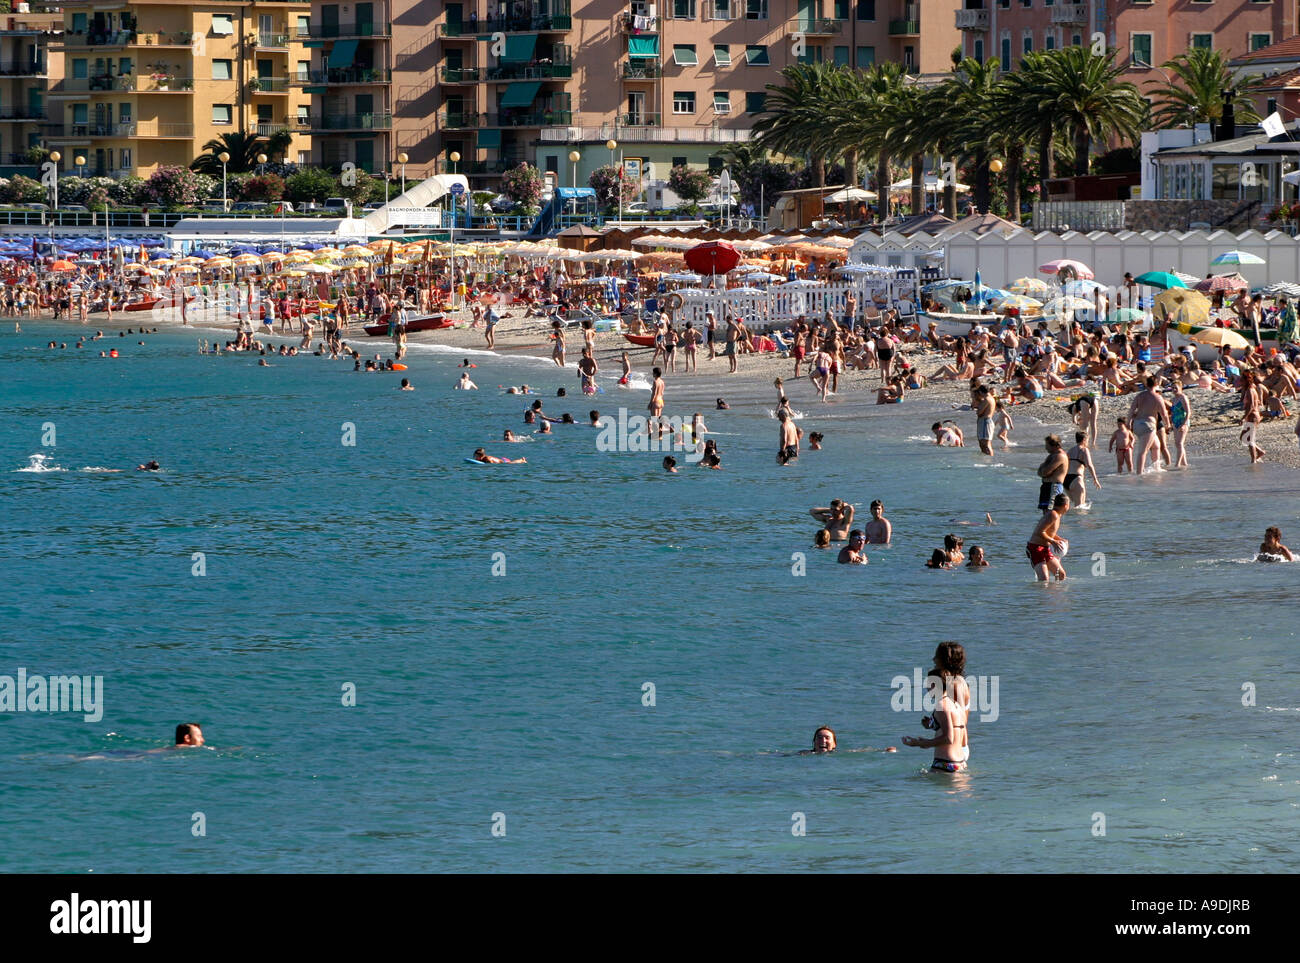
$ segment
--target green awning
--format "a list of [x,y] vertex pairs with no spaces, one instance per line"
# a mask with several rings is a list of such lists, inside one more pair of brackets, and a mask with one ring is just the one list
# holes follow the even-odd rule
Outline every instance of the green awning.
[[629,38],[628,58],[657,59],[659,55],[659,38],[657,34],[652,36],[634,36]]
[[499,129],[481,129],[477,135],[477,147],[487,149],[500,149],[502,141],[502,131]]
[[537,38],[537,34],[514,34],[506,36],[506,45],[505,50],[500,59],[501,63],[528,63],[533,59]]
[[541,81],[512,82],[498,105],[502,108],[513,108],[528,107],[534,100],[541,86]]
[[360,40],[354,39],[342,39],[336,41],[330,52],[327,65],[330,68],[347,68],[353,66]]
[[675,64],[679,66],[698,66],[698,61],[694,44],[678,44],[674,46],[673,56]]

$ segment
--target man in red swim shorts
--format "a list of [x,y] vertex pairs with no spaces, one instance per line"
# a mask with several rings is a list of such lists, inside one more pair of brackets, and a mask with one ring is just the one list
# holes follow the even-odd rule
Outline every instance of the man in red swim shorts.
[[1062,517],[1069,511],[1069,497],[1060,493],[1055,498],[1051,509],[1043,514],[1027,544],[1026,553],[1039,581],[1048,581],[1051,574],[1055,575],[1058,580],[1063,580],[1067,577],[1060,561],[1053,553],[1052,548],[1065,548],[1066,542],[1057,534]]

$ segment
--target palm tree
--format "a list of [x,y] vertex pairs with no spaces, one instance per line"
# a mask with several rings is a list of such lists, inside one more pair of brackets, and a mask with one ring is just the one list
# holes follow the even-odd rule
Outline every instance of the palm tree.
[[890,114],[895,107],[907,78],[901,63],[885,62],[873,65],[868,71],[848,71],[848,83],[842,88],[829,116],[822,122],[833,128],[839,142],[846,147],[855,145],[864,153],[874,156],[876,164],[877,215],[882,219],[888,218],[891,180],[890,167],[894,139],[890,135]]
[[887,119],[882,139],[884,146],[892,156],[909,158],[911,183],[910,198],[910,210],[914,215],[924,210],[924,178],[925,156],[937,148],[937,138],[929,120],[937,102],[933,90],[908,81],[893,93],[887,110],[881,112],[881,116]]
[[1058,119],[1055,113],[1047,78],[1050,68],[1052,53],[1039,51],[1024,55],[1017,70],[1007,77],[1009,88],[999,111],[1005,121],[1015,128],[1027,141],[1035,144],[1040,168],[1040,199],[1047,199],[1047,182],[1053,175],[1055,129]]
[[948,88],[948,96],[955,109],[956,125],[954,133],[962,159],[975,164],[974,205],[980,212],[989,210],[991,189],[989,164],[995,151],[990,141],[989,107],[997,95],[1000,80],[998,63],[992,59],[981,63],[973,58],[966,58],[954,72],[952,81]]
[[230,158],[224,169],[229,173],[243,173],[253,170],[257,165],[256,156],[266,150],[266,142],[255,134],[251,135],[243,131],[222,134],[202,145],[205,152],[191,162],[190,168],[199,173],[219,176],[223,173],[219,155],[224,152],[229,154]]
[[754,124],[758,147],[793,156],[807,156],[813,172],[814,185],[819,187],[825,184],[825,159],[834,151],[836,140],[834,128],[826,120],[835,107],[833,90],[844,86],[844,69],[834,64],[817,63],[788,65],[780,71],[784,83],[767,85],[768,94],[763,114]]
[[1219,51],[1196,48],[1180,54],[1162,66],[1175,76],[1167,79],[1168,83],[1155,87],[1152,94],[1159,104],[1154,119],[1163,126],[1194,126],[1199,123],[1217,124],[1222,120],[1225,92],[1230,92],[1236,117],[1241,121],[1251,123],[1260,120],[1251,95],[1263,85],[1263,78],[1256,76],[1245,76],[1232,69]]
[[1070,137],[1075,146],[1075,176],[1087,175],[1092,142],[1116,136],[1134,142],[1143,128],[1149,106],[1133,84],[1117,80],[1125,68],[1115,63],[1112,50],[1104,56],[1092,54],[1089,48],[1071,46],[1047,54],[1046,94],[1060,125]]

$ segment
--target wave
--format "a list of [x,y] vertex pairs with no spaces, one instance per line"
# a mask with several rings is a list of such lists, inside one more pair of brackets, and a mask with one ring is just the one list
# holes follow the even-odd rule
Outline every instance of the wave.
[[67,470],[52,462],[48,455],[37,453],[28,456],[29,462],[26,467],[15,469],[15,472],[34,473],[63,472]]

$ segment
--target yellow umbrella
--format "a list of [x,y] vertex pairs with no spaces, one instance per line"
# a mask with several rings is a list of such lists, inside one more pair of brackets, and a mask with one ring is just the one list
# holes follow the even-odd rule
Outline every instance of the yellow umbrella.
[[197,273],[199,270],[198,266],[191,264],[176,264],[171,269],[173,273]]
[[1203,344],[1222,347],[1227,346],[1234,349],[1247,349],[1251,347],[1250,342],[1239,333],[1229,329],[1214,327],[1207,327],[1202,330],[1190,335],[1190,340]]
[[374,256],[375,252],[369,248],[359,245],[347,245],[342,249],[341,253],[345,255],[352,256],[369,257]]
[[396,242],[390,239],[377,239],[367,243],[366,247],[374,251],[384,250],[396,246]]
[[1205,295],[1195,290],[1179,288],[1169,288],[1154,297],[1153,314],[1157,321],[1168,322],[1177,317],[1181,323],[1192,325],[1204,325],[1208,323],[1211,303]]
[[233,263],[231,258],[222,256],[217,256],[202,262],[202,267],[206,269],[214,269],[228,267]]
[[1017,279],[1006,288],[1014,294],[1033,297],[1046,297],[1050,292],[1050,286],[1039,278],[1023,277]]
[[289,270],[280,272],[277,276],[282,277],[297,278],[301,278],[306,276],[305,272],[297,270]]
[[179,259],[178,263],[197,265],[204,263],[204,259],[196,256],[191,255]]
[[140,263],[133,262],[125,265],[123,269],[125,271],[142,271],[147,270],[147,265]]
[[282,258],[284,264],[288,265],[303,264],[311,263],[312,259],[309,255],[295,254],[290,254]]
[[1000,311],[1004,311],[1008,308],[1016,308],[1023,314],[1028,314],[1039,311],[1043,308],[1043,302],[1030,297],[1019,295],[1013,295],[993,302],[994,306]]
[[244,254],[231,259],[232,264],[238,266],[260,266],[261,260],[258,256],[250,254]]
[[170,258],[159,258],[150,262],[153,267],[158,267],[170,266],[177,262]]
[[320,252],[315,252],[304,249],[294,249],[288,252],[289,256],[304,256],[310,259]]

